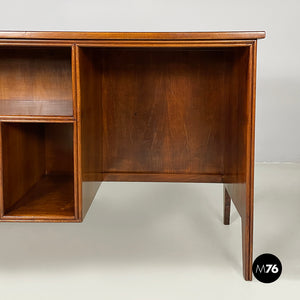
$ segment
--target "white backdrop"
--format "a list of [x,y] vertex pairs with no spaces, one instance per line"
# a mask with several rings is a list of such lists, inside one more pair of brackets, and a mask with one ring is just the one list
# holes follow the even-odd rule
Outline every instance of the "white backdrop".
[[300,127],[300,66],[300,42],[298,35],[300,24],[299,12],[300,0],[254,0],[250,1],[236,0],[213,0],[205,1],[187,0],[183,1],[175,0],[157,0],[153,1],[135,0],[83,0],[53,0],[49,1],[21,0],[14,0],[6,1],[0,0],[0,30],[70,30],[93,31],[201,31],[246,30],[266,30],[267,38],[259,42],[258,49],[257,113],[256,142],[256,161],[300,161],[300,135],[298,131]]

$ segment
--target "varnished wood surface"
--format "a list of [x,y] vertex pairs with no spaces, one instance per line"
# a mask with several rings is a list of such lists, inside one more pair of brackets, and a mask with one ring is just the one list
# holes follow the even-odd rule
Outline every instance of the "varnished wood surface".
[[242,222],[242,246],[243,268],[243,273],[246,280],[252,280],[252,266],[253,244],[253,201],[254,179],[254,157],[255,113],[256,71],[256,58],[257,52],[255,43],[250,47],[248,55],[243,58],[243,61],[248,64],[247,72],[244,72],[243,76],[247,76],[247,87],[241,91],[246,99],[244,109],[244,116],[238,121],[237,119],[235,123],[240,123],[243,129],[241,133],[236,135],[236,139],[241,141],[239,143],[240,146],[237,150],[235,157],[231,157],[239,162],[236,171],[245,170],[243,177],[238,177],[242,179],[235,183],[225,184],[225,187],[241,217]]
[[[222,175],[218,174],[205,174],[201,173],[197,174],[171,173],[170,174],[166,173],[137,173],[139,172],[134,173],[126,172],[122,173],[118,172],[113,172],[109,173],[105,173],[101,174],[103,181],[120,181],[143,182],[193,182],[198,183],[196,182],[207,183],[222,183],[223,181]],[[97,180],[97,176],[98,174],[94,174],[94,177],[90,178],[93,180]]]
[[73,174],[74,170],[73,144],[73,124],[54,124],[50,123],[45,126],[45,151],[46,159],[45,174]]
[[248,101],[247,94],[248,96],[249,66],[249,47],[243,47],[245,48],[233,50],[235,56],[228,57],[229,61],[233,59],[234,63],[231,63],[227,71],[230,76],[226,76],[225,81],[225,85],[229,90],[230,97],[225,98],[227,109],[224,111],[222,123],[224,124],[224,146],[225,155],[224,153],[224,174],[234,174],[239,178],[238,182],[245,182],[246,164],[246,149],[247,145],[245,141],[247,133],[247,124],[249,111],[248,110]]
[[[252,248],[252,239],[250,235],[253,220],[248,217],[242,208],[252,201],[247,195],[248,184],[247,179],[247,152],[252,142],[248,141],[252,111],[252,81],[253,76],[251,59],[253,43],[240,47],[206,47],[202,49],[169,49],[103,48],[99,45],[93,49],[84,50],[90,61],[94,61],[93,66],[101,70],[102,76],[98,86],[101,90],[102,114],[97,122],[103,125],[103,173],[91,168],[86,178],[87,180],[197,182],[224,182],[230,191],[237,191],[232,197],[242,217],[244,276],[246,280],[251,280]],[[100,125],[92,135],[101,136]],[[229,220],[228,205],[225,217]],[[94,122],[92,118],[85,122]]]
[[2,123],[1,126],[2,148],[2,168],[1,168],[3,175],[3,208],[4,212],[11,208],[42,176],[44,174],[45,166],[45,152],[44,127],[31,124],[8,124]]
[[39,101],[33,100],[10,100],[4,99],[0,101],[0,111],[1,115],[14,115],[21,116],[19,115],[36,116],[48,116],[46,115],[53,116],[73,116],[72,102],[69,100],[37,100]]
[[108,48],[147,48],[151,47],[160,48],[183,48],[181,47],[198,48],[212,47],[219,48],[240,47],[251,46],[255,40],[196,40],[145,40],[141,39],[135,40],[109,40],[111,39],[103,40],[36,40],[16,39],[8,40],[10,39],[2,40],[0,38],[0,46],[29,47],[36,47],[46,46],[50,48],[65,47],[74,47],[78,46],[84,48],[95,48],[99,47]]
[[0,116],[0,122],[13,123],[21,122],[24,123],[71,123],[75,123],[76,121],[77,120],[73,117],[59,116],[50,116],[30,115],[31,116],[23,115],[7,115],[3,116]]
[[[10,122],[1,124],[2,158],[2,182],[3,190],[1,218],[9,217],[11,221],[12,219],[21,220],[35,218],[43,218],[48,220],[70,218],[75,219],[74,208],[74,170],[73,163],[74,159],[73,154],[73,124],[37,123],[20,123]],[[70,177],[72,180],[72,186],[69,185]]]
[[[103,172],[103,180],[146,180],[171,180],[187,181],[187,178],[217,182],[230,182],[245,175],[245,171],[233,158],[243,145],[239,137],[244,134],[243,119],[246,113],[244,108],[247,100],[243,95],[248,79],[240,75],[247,70],[247,63],[241,58],[248,54],[247,46],[242,48],[193,50],[189,49],[172,50],[102,49],[79,49],[79,63],[82,140],[82,162],[84,178],[91,181],[100,179]],[[242,119],[241,127],[234,125]],[[103,150],[103,168],[101,161]],[[226,142],[230,136],[231,142]],[[96,150],[91,153],[91,148]]]
[[225,95],[227,90],[224,84],[227,74],[227,52],[214,50],[206,51],[180,50],[175,51],[159,50],[135,50],[108,50],[103,53],[102,102],[103,112],[103,172],[110,173],[116,172],[131,173],[135,172],[144,173],[187,174],[222,174],[223,170],[222,132],[223,128],[220,121],[226,104],[222,99],[231,95]]
[[82,171],[83,181],[87,180],[89,174],[94,173],[101,174],[103,171],[103,128],[102,97],[102,80],[103,76],[102,69],[102,55],[97,56],[98,52],[92,51],[88,49],[77,48],[77,65],[78,67],[77,82],[79,94],[79,100],[81,136],[81,140],[80,144],[81,148],[82,164]]
[[53,49],[45,47],[35,47],[31,48],[25,47],[0,47],[0,115],[50,115],[73,116],[71,65],[71,48],[57,48]]
[[143,39],[147,40],[151,39],[164,40],[191,40],[195,39],[204,40],[219,40],[226,39],[230,40],[241,39],[260,39],[265,37],[265,31],[236,31],[202,32],[76,32],[42,31],[2,31],[0,34],[0,39],[72,39],[85,40],[96,39],[94,40],[103,39],[124,39],[122,40],[131,39]]
[[224,185],[223,190],[223,201],[224,199],[223,208],[223,221],[224,225],[229,225],[230,223],[230,219],[231,203],[231,199],[229,194],[227,190]]
[[[78,208],[79,218],[83,219],[87,212],[93,200],[101,181],[103,181],[103,152],[102,131],[103,125],[101,93],[102,81],[101,65],[99,63],[101,57],[95,57],[93,53],[86,49],[75,47],[74,49],[75,53],[76,79],[75,83],[77,88],[77,114],[78,142],[78,165],[79,191],[78,196],[80,200]],[[88,182],[83,181],[98,181],[98,183]]]
[[256,40],[265,37],[265,32],[146,32],[0,32],[0,116],[1,184],[0,221],[69,222],[79,222],[85,216],[101,181],[214,182],[224,183],[224,223],[228,225],[230,218],[230,204],[232,200],[242,218],[242,243],[243,273],[246,280],[251,280],[253,232],[253,192],[256,56]]
[[73,149],[72,153],[73,157],[74,187],[74,199],[75,220],[80,222],[83,220],[82,213],[82,185],[81,162],[81,136],[80,117],[79,88],[77,85],[77,75],[78,71],[77,60],[77,48],[74,43],[72,46],[71,60],[72,66],[72,92],[73,108],[74,116],[76,120],[73,124]]
[[74,219],[74,193],[73,189],[74,185],[72,175],[45,175],[13,206],[8,210],[6,212],[4,218],[34,219],[57,219],[61,218]]

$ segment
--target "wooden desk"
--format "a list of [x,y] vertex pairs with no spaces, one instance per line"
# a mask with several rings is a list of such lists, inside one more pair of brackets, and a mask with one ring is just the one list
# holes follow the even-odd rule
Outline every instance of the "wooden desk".
[[1,185],[0,221],[61,222],[81,222],[88,209],[98,185],[92,182],[111,181],[201,182],[224,183],[224,223],[229,224],[231,198],[242,218],[244,278],[251,281],[252,247],[254,139],[256,52],[257,39],[266,37],[264,32],[140,33],[30,32],[0,32],[0,63]]

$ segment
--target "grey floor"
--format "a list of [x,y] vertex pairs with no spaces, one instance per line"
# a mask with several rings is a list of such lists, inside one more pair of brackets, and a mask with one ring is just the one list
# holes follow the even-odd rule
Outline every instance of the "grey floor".
[[242,278],[241,253],[241,224],[236,210],[232,209],[232,223],[229,227],[222,224],[222,186],[217,184],[134,183],[104,183],[99,190],[95,200],[83,224],[0,224],[0,298],[5,300],[14,299],[69,299],[139,300],[216,299],[264,299],[283,299],[287,294],[298,296],[300,289],[300,164],[258,164],[256,168],[255,193],[254,258],[262,253],[269,252],[278,256],[283,264],[283,272],[281,278],[275,283],[266,285],[257,281],[245,282]]

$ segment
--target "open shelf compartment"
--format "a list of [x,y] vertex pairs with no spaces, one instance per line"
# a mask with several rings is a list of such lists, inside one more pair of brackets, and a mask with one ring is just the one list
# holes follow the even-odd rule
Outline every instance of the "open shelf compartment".
[[17,123],[3,122],[1,126],[2,154],[2,180],[3,194],[1,206],[2,209],[1,214],[2,219],[41,220],[66,220],[75,219],[74,171],[73,138],[73,123]]
[[18,47],[0,46],[0,116],[73,116],[72,85],[71,47]]
[[155,48],[131,48],[79,47],[80,80],[82,147],[82,168],[84,181],[133,181],[228,182],[245,180],[245,163],[248,99],[249,47]]

